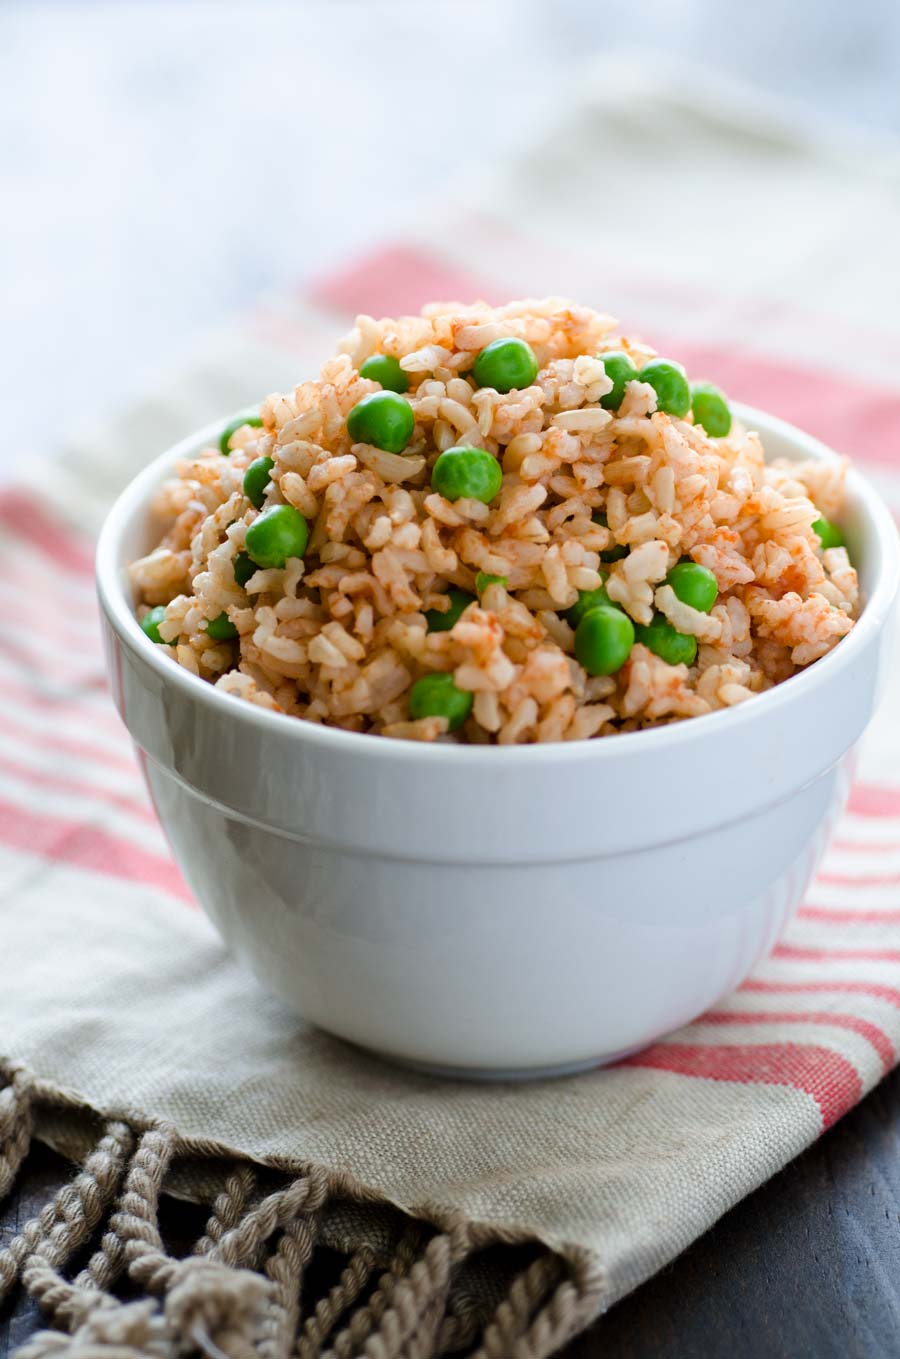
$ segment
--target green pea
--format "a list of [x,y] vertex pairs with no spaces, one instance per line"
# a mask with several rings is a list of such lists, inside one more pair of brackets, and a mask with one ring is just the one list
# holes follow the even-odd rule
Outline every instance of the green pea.
[[710,383],[698,382],[691,385],[691,403],[695,424],[700,425],[710,437],[720,438],[727,436],[731,429],[732,417],[727,401],[719,389]]
[[630,357],[621,350],[598,355],[603,363],[607,376],[613,383],[612,390],[601,398],[600,403],[603,408],[609,410],[618,410],[624,397],[626,383],[639,377],[637,371]]
[[506,576],[487,573],[479,571],[476,576],[476,590],[479,596],[491,585],[496,584],[502,585],[504,588],[508,588],[508,579]]
[[242,589],[259,568],[247,552],[243,551],[235,555],[233,567],[235,581]]
[[644,365],[637,375],[640,381],[648,383],[654,388],[657,398],[657,409],[677,417],[685,417],[691,405],[691,396],[689,384],[681,365],[662,359],[654,359]]
[[587,613],[599,607],[620,608],[610,598],[606,591],[605,583],[596,589],[587,591],[579,591],[577,601],[565,612],[564,616],[571,626],[576,629]]
[[[601,561],[607,564],[620,560],[628,555],[630,549],[624,545],[617,544],[600,553]],[[603,514],[598,512],[592,515],[592,522],[604,528],[608,529],[608,524],[607,517]]]
[[690,607],[704,613],[710,613],[718,595],[718,585],[715,575],[708,569],[692,561],[679,563],[671,569],[666,578],[666,582],[670,585],[679,600]]
[[246,469],[243,480],[243,491],[254,507],[258,509],[262,507],[265,497],[266,488],[269,484],[271,472],[274,466],[274,459],[265,456],[253,460]]
[[450,673],[440,672],[423,676],[411,686],[408,698],[409,715],[415,720],[431,716],[447,717],[449,730],[456,730],[468,717],[473,707],[473,697],[471,693],[457,687]]
[[820,539],[822,550],[838,547],[845,546],[845,541],[842,531],[833,523],[824,516],[820,516],[812,525],[812,530]]
[[166,644],[159,632],[159,623],[165,619],[166,613],[166,607],[161,605],[150,609],[140,621],[140,627],[148,638],[155,643]]
[[247,530],[245,542],[247,552],[257,566],[263,568],[282,568],[289,557],[303,557],[307,545],[309,533],[306,519],[292,506],[284,504],[271,507],[262,513]]
[[484,503],[490,503],[501,489],[502,471],[499,463],[495,457],[481,448],[465,446],[449,448],[439,456],[432,469],[431,484],[433,489],[448,500],[453,501],[463,498],[480,500]]
[[474,597],[466,592],[452,588],[447,596],[450,601],[450,607],[445,613],[434,609],[425,611],[425,616],[429,632],[438,632],[449,631],[454,625],[464,610],[474,601]]
[[478,386],[492,388],[501,393],[528,388],[534,381],[538,372],[538,361],[531,347],[521,339],[511,337],[499,339],[486,346],[478,355],[473,366],[472,373]]
[[206,627],[207,635],[215,641],[225,641],[234,639],[238,634],[238,630],[224,611],[214,619],[207,622]]
[[401,453],[407,447],[413,434],[415,421],[411,405],[400,395],[392,391],[382,391],[369,394],[354,406],[347,417],[347,429],[352,441],[356,443],[365,443],[392,453]]
[[679,633],[663,615],[657,613],[650,625],[638,625],[635,629],[637,640],[670,665],[684,664],[688,666],[692,665],[696,657],[697,649],[697,641],[695,637]]
[[588,673],[595,676],[611,674],[620,669],[628,658],[635,639],[635,630],[632,621],[624,611],[611,607],[600,605],[589,610],[578,624],[575,635],[575,656]]
[[362,365],[359,371],[362,377],[378,382],[384,389],[400,394],[406,393],[409,388],[409,380],[397,359],[392,356],[381,354],[373,354]]
[[228,456],[230,452],[230,440],[237,431],[245,426],[262,427],[264,421],[257,415],[241,415],[232,420],[225,428],[220,436],[219,447],[222,454]]

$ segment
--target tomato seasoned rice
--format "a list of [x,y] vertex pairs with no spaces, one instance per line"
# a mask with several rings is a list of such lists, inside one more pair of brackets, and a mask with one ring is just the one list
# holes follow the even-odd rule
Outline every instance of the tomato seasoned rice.
[[[723,437],[711,437],[689,412],[666,410],[662,387],[640,377],[655,353],[618,332],[612,317],[551,297],[490,306],[431,305],[418,317],[377,320],[363,315],[318,377],[261,403],[261,425],[244,424],[228,440],[179,463],[155,499],[160,544],[130,568],[141,620],[157,605],[158,644],[178,663],[232,695],[302,719],[390,737],[501,744],[593,738],[693,717],[744,702],[825,655],[852,627],[858,610],[857,576],[839,534],[813,530],[841,514],[844,468],[839,462],[766,463],[759,436],[734,421]],[[363,399],[383,389],[359,370],[373,354],[399,359],[406,391],[393,397],[395,429],[409,418],[395,403],[408,402],[415,423],[402,453],[351,439],[347,416]],[[608,674],[576,641],[577,607],[604,587],[600,608],[625,612],[636,636],[622,663]],[[499,464],[503,482],[491,499],[445,497],[435,465],[442,452],[481,449]],[[281,565],[258,564],[246,550],[248,529],[279,504],[294,507],[309,530]],[[489,344],[511,338],[525,342],[538,369],[532,382],[507,392],[476,381],[472,365]],[[425,698],[409,703],[412,686],[437,671],[452,677],[458,717],[420,712]],[[672,569],[686,560],[712,573],[712,606],[705,612],[681,596]],[[635,370],[612,409],[613,382],[603,358],[624,353]],[[679,638],[692,658],[673,664],[651,644],[660,631]],[[257,472],[252,499],[244,491],[244,475],[251,461],[272,459],[269,483]],[[452,590],[467,595],[452,627],[439,626]]]

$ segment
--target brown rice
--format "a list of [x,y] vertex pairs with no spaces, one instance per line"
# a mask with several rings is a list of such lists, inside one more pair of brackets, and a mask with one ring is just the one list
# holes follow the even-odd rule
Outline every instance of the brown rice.
[[[852,629],[858,606],[858,579],[843,546],[824,550],[810,525],[841,510],[844,467],[831,464],[766,465],[759,436],[734,424],[727,438],[711,439],[698,424],[657,411],[655,390],[639,378],[629,383],[617,413],[598,404],[612,385],[597,354],[624,348],[639,369],[654,351],[617,333],[612,318],[551,297],[501,306],[431,305],[418,317],[379,320],[363,315],[316,379],[262,403],[263,428],[244,426],[233,435],[228,457],[212,446],[179,463],[153,504],[164,527],[157,548],[130,568],[142,618],[150,606],[167,606],[159,631],[173,660],[232,695],[310,721],[401,738],[508,744],[596,737],[700,715],[745,701],[821,657]],[[601,585],[601,554],[620,544],[630,551],[603,569],[608,595],[640,625],[659,613],[699,643],[693,665],[670,665],[639,642],[616,674],[591,677],[574,658],[574,632],[563,615],[580,594]],[[263,454],[275,461],[263,508],[289,502],[306,517],[311,531],[305,555],[236,584],[233,564],[258,513],[241,490],[245,468]],[[416,430],[404,454],[350,441],[346,415],[379,384],[360,377],[359,366],[375,352],[395,356],[407,374]],[[458,444],[482,447],[500,460],[504,480],[495,501],[446,500],[430,487],[430,470],[441,451]],[[507,335],[528,341],[541,367],[533,386],[506,394],[474,386],[465,374],[484,345]],[[406,700],[413,681],[432,671],[452,672],[457,686],[474,694],[472,716],[451,736],[441,716],[411,720]],[[711,613],[700,613],[678,599],[665,577],[683,555],[713,571],[720,591]],[[475,594],[477,572],[503,576],[509,584],[488,584],[448,631],[428,631],[425,610],[444,610],[449,587]],[[237,640],[216,643],[204,628],[224,611],[237,630]]]

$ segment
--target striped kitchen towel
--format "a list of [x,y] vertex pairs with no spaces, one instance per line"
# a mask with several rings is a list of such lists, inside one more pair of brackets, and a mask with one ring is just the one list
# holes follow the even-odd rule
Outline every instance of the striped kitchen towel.
[[576,1293],[552,1315],[532,1298],[528,1353],[544,1353],[648,1276],[843,1115],[895,1064],[900,1046],[900,686],[894,686],[861,754],[858,781],[824,866],[783,939],[743,986],[701,1019],[614,1068],[554,1082],[512,1087],[452,1085],[396,1071],[304,1027],[271,1000],[227,956],[191,899],[168,853],[105,687],[91,577],[91,537],[110,497],[150,455],[193,428],[313,370],[357,311],[392,315],[431,300],[564,293],[618,315],[624,326],[721,385],[734,397],[786,417],[857,459],[900,513],[900,298],[893,243],[900,233],[900,153],[818,141],[781,111],[639,69],[594,79],[547,139],[477,192],[451,194],[427,223],[293,297],[268,301],[162,393],[0,498],[3,639],[0,643],[0,946],[0,1053],[100,1110],[136,1109],[170,1122],[190,1145],[220,1144],[253,1160],[288,1167],[310,1162],[348,1173],[374,1197],[436,1224],[460,1214],[490,1242],[540,1241],[564,1262]]

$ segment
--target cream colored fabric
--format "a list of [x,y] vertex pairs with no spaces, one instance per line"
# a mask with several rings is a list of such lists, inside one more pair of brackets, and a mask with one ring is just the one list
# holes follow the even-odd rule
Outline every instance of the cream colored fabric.
[[[411,1211],[459,1208],[478,1220],[536,1235],[554,1246],[589,1247],[607,1275],[608,1301],[629,1289],[676,1254],[721,1213],[798,1153],[821,1130],[818,1110],[808,1097],[784,1088],[734,1086],[658,1072],[626,1069],[525,1085],[453,1084],[408,1073],[350,1048],[299,1022],[231,961],[202,915],[148,891],[123,893],[120,885],[96,878],[87,899],[81,874],[56,870],[57,902],[48,902],[40,882],[21,888],[3,936],[12,956],[29,962],[11,970],[0,993],[0,1030],[6,1045],[44,1077],[78,1091],[98,1107],[114,1112],[133,1106],[171,1120],[185,1138],[213,1138],[254,1157],[279,1164],[311,1159],[347,1171]],[[59,900],[78,901],[77,910],[60,911]]]

